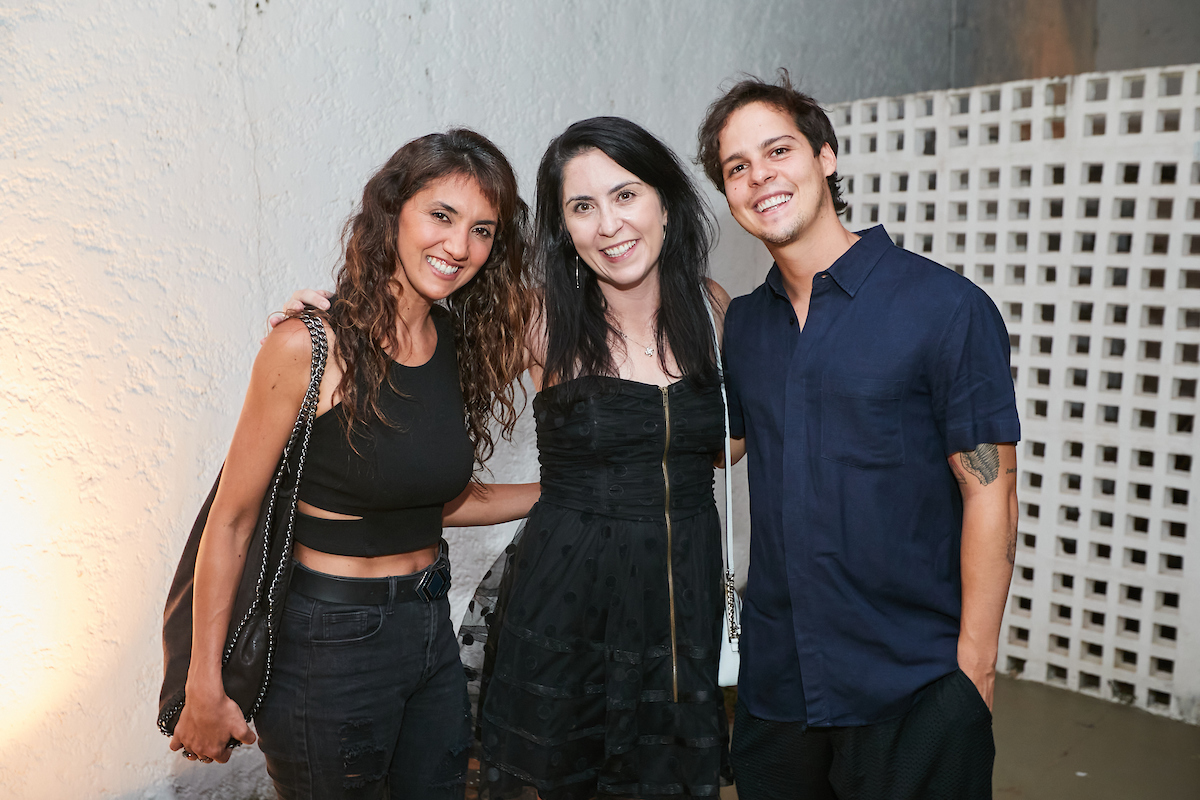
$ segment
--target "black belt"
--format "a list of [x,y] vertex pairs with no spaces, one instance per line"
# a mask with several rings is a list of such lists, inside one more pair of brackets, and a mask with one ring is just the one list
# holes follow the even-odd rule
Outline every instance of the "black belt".
[[327,602],[354,605],[384,605],[397,602],[420,601],[428,603],[443,597],[448,591],[451,583],[450,568],[446,545],[443,540],[437,561],[421,571],[410,575],[376,578],[356,578],[331,575],[312,570],[299,563],[295,563],[290,582],[290,590],[313,599]]

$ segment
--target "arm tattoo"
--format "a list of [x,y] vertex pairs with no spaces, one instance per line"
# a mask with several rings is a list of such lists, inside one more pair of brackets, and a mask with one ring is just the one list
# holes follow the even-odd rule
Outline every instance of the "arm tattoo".
[[999,474],[999,452],[996,444],[985,443],[977,446],[974,450],[960,452],[959,456],[960,462],[965,469],[975,475],[982,485],[986,486],[995,481]]

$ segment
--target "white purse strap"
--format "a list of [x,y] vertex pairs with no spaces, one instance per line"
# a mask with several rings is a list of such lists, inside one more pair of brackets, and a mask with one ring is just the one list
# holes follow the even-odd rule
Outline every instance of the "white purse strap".
[[722,348],[712,307],[705,292],[707,309],[712,329],[715,358],[722,401],[724,425],[724,440],[725,520],[725,570],[724,575],[725,601],[729,637],[735,649],[740,635],[740,598],[736,594],[734,556],[732,479],[732,465],[728,401],[722,365]]

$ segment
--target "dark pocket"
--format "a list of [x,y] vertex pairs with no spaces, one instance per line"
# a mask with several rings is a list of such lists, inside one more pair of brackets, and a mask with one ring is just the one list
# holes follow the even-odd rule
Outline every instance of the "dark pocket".
[[822,379],[821,400],[821,454],[824,458],[857,467],[888,467],[904,464],[904,447],[902,421],[902,399],[905,382],[826,374]]
[[379,606],[344,606],[329,604],[321,604],[325,608],[319,610],[320,625],[318,634],[314,638],[314,643],[323,644],[336,644],[356,642],[369,638],[381,630],[384,614]]
[[989,721],[993,715],[979,692],[978,688],[966,673],[959,667],[956,675],[960,684],[967,703],[974,706],[976,710],[980,710],[986,714]]

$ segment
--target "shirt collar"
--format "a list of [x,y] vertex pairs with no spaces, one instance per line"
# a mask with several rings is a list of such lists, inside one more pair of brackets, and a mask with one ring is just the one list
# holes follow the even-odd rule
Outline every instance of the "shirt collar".
[[[856,233],[860,238],[826,270],[842,290],[853,297],[886,250],[894,245],[882,224]],[[773,264],[765,281],[774,293],[784,299],[789,299],[777,264]]]

